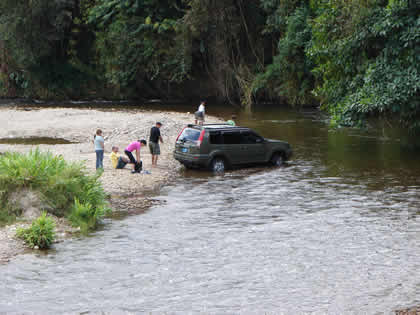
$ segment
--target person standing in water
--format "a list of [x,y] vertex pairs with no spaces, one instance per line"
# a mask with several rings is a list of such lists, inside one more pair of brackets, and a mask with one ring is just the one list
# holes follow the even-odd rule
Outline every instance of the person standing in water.
[[103,130],[99,129],[96,132],[95,136],[94,134],[94,143],[96,155],[96,169],[100,169],[99,168],[103,169],[104,146],[104,139],[102,135],[102,131]]
[[156,167],[157,165],[158,156],[160,155],[160,148],[159,141],[163,144],[163,140],[160,133],[160,129],[162,125],[162,123],[157,121],[155,126],[151,128],[150,132],[149,145],[150,152],[152,156],[152,167]]
[[195,113],[195,123],[197,126],[197,121],[199,125],[203,125],[205,120],[205,106],[206,102],[205,101],[201,101],[201,102],[198,109]]

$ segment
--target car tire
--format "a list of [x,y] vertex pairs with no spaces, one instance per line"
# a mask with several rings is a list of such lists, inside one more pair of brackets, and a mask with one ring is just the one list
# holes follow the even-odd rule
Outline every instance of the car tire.
[[226,164],[224,159],[223,158],[215,157],[210,164],[210,170],[215,173],[222,173],[224,172],[226,168]]
[[270,161],[271,165],[278,167],[282,165],[283,165],[284,161],[283,155],[279,153],[274,153],[271,158]]
[[191,165],[187,163],[183,163],[183,166],[187,169],[193,169],[192,165]]

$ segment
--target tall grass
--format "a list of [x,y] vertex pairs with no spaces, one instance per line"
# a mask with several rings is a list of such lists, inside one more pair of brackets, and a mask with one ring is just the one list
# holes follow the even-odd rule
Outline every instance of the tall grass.
[[[42,200],[49,212],[60,217],[67,216],[71,219],[74,225],[80,226],[81,220],[77,219],[75,215],[70,215],[74,210],[76,204],[85,205],[98,211],[95,216],[95,223],[107,210],[106,194],[103,189],[99,181],[100,173],[90,176],[86,174],[86,170],[83,164],[79,163],[70,163],[66,161],[60,156],[55,156],[50,153],[44,153],[37,149],[27,154],[15,153],[7,153],[0,156],[0,220],[4,217],[9,218],[14,215],[19,215],[16,210],[10,211],[11,208],[7,201],[9,195],[14,191],[24,188],[39,192],[42,197]],[[89,226],[95,226],[90,223]]]

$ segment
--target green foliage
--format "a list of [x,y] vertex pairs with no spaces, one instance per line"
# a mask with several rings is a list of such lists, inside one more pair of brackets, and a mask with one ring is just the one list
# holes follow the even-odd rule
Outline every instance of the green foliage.
[[11,224],[11,223],[15,222],[16,218],[20,215],[22,211],[21,209],[17,209],[11,206],[7,203],[7,199],[5,198],[3,192],[0,197],[0,226]]
[[[83,42],[92,44],[93,41],[86,41],[90,32],[76,23],[80,20],[80,7],[89,0],[76,1],[72,0],[61,1],[41,0],[34,1],[30,0],[1,0],[0,5],[0,49],[3,48],[8,66],[9,82],[16,90],[16,95],[25,96],[40,95],[42,89],[47,91],[47,97],[56,96],[67,96],[73,93],[77,93],[92,77],[88,70],[81,73],[81,69],[89,68],[89,58],[80,58],[80,52],[88,53],[90,49],[79,44]],[[85,66],[81,67],[84,60]]]
[[36,245],[40,249],[45,249],[49,248],[54,240],[55,234],[54,230],[55,228],[55,224],[53,220],[49,217],[47,217],[47,213],[43,211],[42,215],[32,222],[31,226],[25,229],[21,228],[17,230],[17,236],[22,239],[33,249]]
[[217,0],[35,0],[2,0],[0,4],[0,91],[1,95],[45,96],[93,95],[98,87],[115,97],[148,97],[169,98],[175,96],[193,97],[200,93],[200,97],[215,96],[221,100],[245,104],[261,101],[285,102],[292,105],[317,104],[330,113],[332,125],[362,126],[372,116],[384,116],[399,120],[403,126],[420,130],[420,59],[420,24],[417,0]]
[[[285,27],[285,33],[278,42],[277,49],[277,55],[274,56],[272,63],[267,66],[264,72],[257,77],[254,83],[254,93],[262,92],[260,90],[265,90],[276,99],[282,98],[292,105],[310,104],[314,103],[312,92],[314,81],[311,71],[313,67],[312,63],[305,53],[306,48],[310,42],[311,38],[311,28],[308,22],[310,18],[310,11],[308,7],[304,6],[299,6],[289,15],[280,20],[277,29],[280,30]],[[280,5],[276,13],[287,9]],[[271,24],[266,27],[265,32],[275,27]],[[292,10],[289,7],[287,11]]]
[[178,7],[182,7],[181,1],[170,1],[154,0],[148,1],[130,0],[126,1],[102,0],[89,10],[89,22],[97,28],[97,48],[99,55],[99,62],[103,66],[106,78],[111,83],[125,87],[135,87],[139,81],[152,81],[157,79],[172,82],[181,82],[187,78],[190,65],[184,53],[185,42],[178,35],[178,20],[182,15],[182,11]]
[[96,227],[98,220],[104,216],[110,210],[105,205],[97,206],[93,206],[90,202],[86,202],[81,203],[78,199],[75,199],[69,218],[73,225],[80,227],[82,232],[86,232]]
[[[420,58],[415,48],[420,46],[420,19],[407,1],[391,1],[387,3],[379,1],[352,2],[336,1],[335,5],[320,5],[320,1],[314,1],[320,13],[314,22],[312,46],[308,52],[316,66],[313,72],[319,80],[314,92],[320,99],[333,118],[333,123],[349,125],[361,125],[372,115],[385,115],[399,118],[402,124],[414,129],[418,128],[420,105]],[[356,5],[362,5],[356,9]]]
[[265,16],[257,1],[233,0],[212,1],[200,0],[191,0],[183,18],[184,31],[185,37],[191,38],[191,52],[193,60],[198,61],[193,63],[192,72],[197,74],[197,79],[203,80],[210,79],[213,83],[213,93],[223,100],[235,101],[247,105],[253,102],[253,83],[258,72],[262,71],[264,67],[264,57],[265,47],[269,44],[267,39],[259,35],[263,32]]
[[82,204],[89,204],[99,214],[95,217],[99,218],[101,213],[108,211],[106,199],[107,197],[99,181],[100,173],[91,176],[85,175],[86,171],[82,164],[76,163],[69,163],[59,156],[54,156],[50,153],[42,153],[37,149],[28,154],[12,153],[7,153],[0,156],[0,177],[1,205],[0,212],[7,213],[10,215],[18,215],[7,208],[7,198],[10,193],[18,189],[27,188],[31,190],[40,192],[51,213],[60,217],[67,216],[72,210],[76,199]]

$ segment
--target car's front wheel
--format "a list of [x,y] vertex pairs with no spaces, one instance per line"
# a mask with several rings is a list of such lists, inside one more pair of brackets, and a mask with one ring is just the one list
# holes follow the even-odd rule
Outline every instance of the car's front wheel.
[[213,159],[210,165],[211,172],[212,171],[216,173],[220,173],[224,172],[226,167],[224,159],[215,157],[217,158],[215,158]]
[[271,158],[270,161],[270,163],[274,166],[280,166],[284,163],[284,159],[282,155],[283,154],[278,153],[274,153]]

